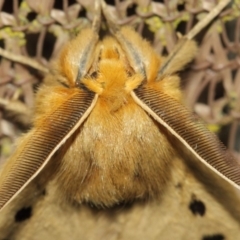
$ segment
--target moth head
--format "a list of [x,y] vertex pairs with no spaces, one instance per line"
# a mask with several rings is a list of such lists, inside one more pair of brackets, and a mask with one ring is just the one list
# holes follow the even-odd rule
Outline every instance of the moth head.
[[186,40],[180,41],[179,48],[167,58],[160,57],[151,46],[149,42],[143,39],[131,27],[123,27],[118,29],[114,35],[106,37],[100,42],[98,32],[93,28],[88,28],[81,30],[77,37],[76,37],[66,44],[60,53],[58,60],[54,63],[58,77],[54,76],[55,81],[59,81],[68,87],[73,88],[80,84],[90,90],[98,94],[107,94],[112,90],[116,92],[123,88],[127,94],[145,81],[166,92],[171,96],[181,101],[182,97],[180,89],[180,81],[176,73],[182,69],[187,63],[191,61],[197,50],[195,41]]

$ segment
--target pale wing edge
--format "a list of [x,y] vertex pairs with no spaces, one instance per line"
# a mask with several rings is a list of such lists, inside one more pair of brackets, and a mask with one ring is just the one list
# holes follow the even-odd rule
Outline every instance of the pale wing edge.
[[[143,88],[144,87],[139,87],[139,88],[131,92],[131,95],[137,104],[139,105],[151,116],[160,124],[163,126],[183,144],[194,156],[214,172],[232,185],[238,189],[240,189],[240,165],[238,161],[232,157],[232,156],[226,149],[220,141],[218,141],[216,136],[208,130],[206,128],[203,123],[199,122],[200,121],[195,122],[194,117],[186,108],[175,100],[163,93],[157,93],[157,102],[155,99],[156,96],[152,97],[149,96],[157,92],[158,91],[147,92],[150,91]],[[181,136],[178,130],[174,129],[174,124],[180,119],[173,119],[169,124],[168,117],[164,117],[164,115],[172,111],[174,116],[176,117],[176,108],[171,110],[169,109],[172,107],[170,103],[171,101],[175,102],[176,106],[180,108],[179,113],[182,112],[186,115],[186,122],[191,124],[183,131],[190,132],[191,136],[186,141],[186,137]],[[165,108],[162,113],[163,114],[158,114],[153,110],[153,106],[158,109],[164,106],[165,103]],[[208,148],[211,150],[206,149],[206,154],[200,153],[196,151],[201,148],[204,149],[204,147]],[[194,143],[190,141],[196,141],[196,148],[193,147]],[[192,136],[194,131],[196,131],[196,136]],[[198,140],[198,134],[203,135]],[[171,99],[170,101],[164,102],[167,99]],[[184,121],[182,121],[183,125],[182,127],[184,128]],[[213,157],[215,153],[216,158]],[[148,96],[144,96],[145,93]],[[165,97],[161,97],[160,94],[163,96]],[[206,139],[210,139],[206,141]]]
[[[13,159],[14,163],[11,168],[9,173],[10,177],[5,173],[6,177],[1,177],[5,179],[0,181],[0,211],[14,199],[35,177],[39,174],[59,148],[63,145],[66,141],[81,125],[89,115],[95,105],[97,101],[98,95],[88,92],[90,93],[88,101],[90,105],[83,112],[81,116],[74,122],[70,123],[70,130],[66,132],[65,136],[61,137],[61,135],[56,136],[55,142],[57,141],[52,149],[48,150],[49,146],[45,143],[46,151],[48,151],[46,158],[42,159],[41,155],[43,155],[43,151],[38,145],[39,137],[44,138],[46,137],[50,139],[54,133],[53,131],[58,125],[64,116],[61,115],[64,114],[62,109],[53,113],[56,117],[51,117],[51,122],[56,120],[55,125],[51,131],[45,131],[45,136],[43,136],[42,129],[35,129],[31,135],[30,140],[34,140],[36,143],[32,145],[32,141],[27,144],[26,149],[21,149],[19,154],[16,149],[16,154],[17,158]],[[65,108],[70,106],[77,110],[79,106],[79,97],[75,94],[76,99],[72,101],[67,100]],[[31,161],[33,157],[31,154],[35,153],[35,148],[37,154],[33,156],[36,158],[40,156],[40,160],[36,161],[38,164],[38,166],[33,165],[32,163],[26,160],[26,162],[22,161],[29,157]],[[18,174],[20,176],[16,176],[15,171],[15,167]],[[68,123],[68,119],[65,117],[64,121]],[[85,101],[82,96],[80,98],[81,100]],[[29,178],[26,177],[25,169],[26,169],[27,175]],[[25,163],[25,168],[21,165]],[[72,105],[74,101],[75,108]],[[40,133],[36,134],[39,130]],[[59,129],[60,132],[63,129]],[[17,181],[20,180],[20,183]],[[33,139],[35,136],[35,140]],[[60,138],[58,142],[58,138]]]

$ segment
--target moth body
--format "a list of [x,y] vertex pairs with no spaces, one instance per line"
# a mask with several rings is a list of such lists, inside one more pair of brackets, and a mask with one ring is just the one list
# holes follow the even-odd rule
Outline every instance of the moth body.
[[[167,132],[136,103],[130,94],[132,90],[140,85],[143,79],[141,75],[134,73],[122,49],[116,40],[107,36],[103,41],[98,43],[96,52],[99,53],[98,61],[92,64],[97,67],[91,71],[88,76],[81,80],[85,88],[98,94],[98,100],[92,111],[83,124],[76,132],[67,143],[69,147],[57,170],[56,178],[56,182],[64,193],[63,195],[78,203],[85,202],[90,202],[96,205],[105,206],[111,206],[126,201],[132,201],[135,199],[140,199],[151,198],[159,196],[170,176],[169,169],[172,164],[172,158],[175,153],[169,141]],[[170,78],[158,83],[159,88],[170,88],[170,93],[175,91],[180,97],[181,95],[178,89],[178,77],[172,77],[172,82]],[[161,63],[160,58],[155,54],[156,67],[151,74],[156,75]],[[41,92],[39,96],[48,95]],[[171,89],[175,83],[176,89]]]
[[[176,48],[177,58],[174,53],[166,59],[160,58],[154,51],[149,44],[130,28],[126,27],[116,33],[114,37],[105,37],[101,42],[91,29],[84,29],[76,38],[66,45],[55,64],[55,72],[46,78],[45,85],[40,90],[37,97],[35,126],[41,126],[43,117],[46,117],[47,106],[50,102],[58,108],[67,98],[72,99],[71,94],[87,94],[94,95],[96,100],[87,113],[83,113],[83,121],[68,138],[66,144],[62,147],[64,150],[54,175],[56,183],[61,189],[64,196],[77,203],[89,202],[99,206],[111,206],[124,202],[160,196],[167,181],[171,179],[170,169],[172,165],[172,158],[176,157],[178,145],[173,148],[172,135],[177,138],[201,161],[214,166],[213,170],[219,173],[215,168],[218,162],[229,157],[216,140],[214,136],[205,130],[188,112],[183,106],[183,98],[179,85],[179,79],[176,72],[192,59],[196,51],[196,45],[194,41],[182,40]],[[230,173],[227,169],[228,178],[239,180],[235,170]],[[213,157],[204,150],[209,147],[215,153],[218,148],[218,156]],[[231,168],[236,169],[234,164],[239,164],[232,161]],[[46,93],[52,91],[51,96]],[[226,167],[222,166],[224,172]]]
[[[104,1],[96,1],[96,17],[91,28],[82,29],[79,35],[66,44],[53,64],[50,72],[45,78],[36,95],[35,109],[32,129],[19,140],[15,151],[0,171],[0,239],[66,239],[70,237],[74,239],[192,239],[226,238],[235,240],[239,233],[239,197],[234,186],[240,189],[240,167],[214,135],[185,107],[178,72],[193,59],[197,51],[196,43],[186,37],[181,38],[168,57],[159,57],[150,44],[129,27],[118,27],[110,20]],[[99,40],[101,10],[105,16],[111,35]],[[128,202],[132,203],[126,208]]]
[[83,29],[78,36],[67,44],[60,53],[58,58],[53,65],[53,69],[45,79],[44,83],[39,90],[36,97],[36,104],[32,130],[19,141],[18,149],[7,162],[0,178],[0,195],[4,196],[0,201],[0,207],[5,205],[16,196],[41,172],[47,172],[55,182],[63,196],[76,203],[89,202],[99,206],[105,206],[109,207],[123,202],[160,197],[163,192],[167,182],[171,180],[170,168],[174,165],[172,159],[178,155],[178,148],[186,148],[196,160],[202,162],[231,183],[238,185],[240,181],[239,174],[239,164],[229,155],[218,141],[183,105],[183,97],[180,89],[179,78],[175,73],[184,67],[194,56],[197,48],[195,42],[183,38],[176,47],[175,51],[166,58],[159,57],[147,41],[142,39],[132,28],[124,27],[115,31],[112,37],[107,36],[102,41],[98,41],[98,34],[91,28]]

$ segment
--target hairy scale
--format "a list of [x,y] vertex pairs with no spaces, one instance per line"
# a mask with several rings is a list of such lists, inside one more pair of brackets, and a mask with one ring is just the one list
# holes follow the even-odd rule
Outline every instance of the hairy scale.
[[[96,79],[84,79],[83,83],[93,91],[99,86],[99,96],[98,101],[93,110],[79,131],[73,141],[62,162],[57,174],[62,189],[77,202],[91,202],[98,205],[111,206],[123,201],[131,201],[135,199],[142,199],[159,195],[160,192],[169,176],[168,172],[171,165],[174,150],[168,141],[166,131],[155,123],[133,100],[129,93],[130,89],[126,89],[127,82],[136,81],[141,82],[140,76],[128,76],[129,69],[127,68],[126,63],[122,61],[122,50],[114,39],[108,40],[100,43],[101,53],[97,75]],[[169,80],[168,83],[160,83],[172,86]],[[91,82],[90,87],[87,82]],[[178,88],[174,91],[178,92]]]
[[[176,106],[185,104],[183,98],[176,72],[182,69],[196,54],[197,48],[194,41],[183,39],[176,49],[176,57],[162,58],[157,55],[149,44],[130,28],[126,27],[115,32],[113,37],[105,37],[102,41],[98,41],[98,34],[90,28],[85,29],[73,40],[66,45],[53,65],[53,69],[44,81],[36,96],[35,111],[32,130],[20,139],[15,155],[7,161],[0,174],[0,195],[13,183],[14,187],[9,196],[1,203],[0,224],[0,239],[68,239],[79,239],[79,235],[86,239],[183,239],[206,239],[210,236],[233,240],[240,234],[240,219],[239,196],[235,189],[209,168],[194,158],[194,148],[191,154],[183,141],[169,131],[170,126],[165,127],[159,120],[159,109],[153,111],[157,102],[154,98],[144,98],[140,90],[144,86],[172,99]],[[46,141],[46,146],[38,150],[38,140],[45,137],[54,141],[53,147]],[[21,181],[15,183],[13,177],[18,170]],[[80,116],[76,115],[78,103],[73,99],[78,99],[81,112]],[[23,177],[24,167],[30,176],[27,180]],[[191,116],[184,112],[184,116],[192,125]],[[78,116],[68,127],[67,121],[74,116]],[[26,161],[29,149],[33,162]],[[34,162],[35,156],[40,156],[37,168]],[[65,109],[72,100],[72,111]],[[54,129],[55,133],[43,130]],[[190,138],[190,148],[193,146]],[[31,171],[37,171],[34,176]],[[172,107],[172,100],[168,107]],[[24,164],[18,164],[22,160]],[[35,135],[34,131],[40,134]]]

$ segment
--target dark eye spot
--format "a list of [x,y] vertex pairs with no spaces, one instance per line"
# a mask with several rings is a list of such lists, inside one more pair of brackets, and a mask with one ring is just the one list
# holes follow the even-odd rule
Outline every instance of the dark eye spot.
[[90,77],[95,79],[96,78],[98,77],[98,73],[99,72],[95,71],[91,73]]
[[225,237],[221,234],[215,234],[213,235],[208,235],[203,237],[202,240],[225,240]]
[[25,220],[26,220],[31,217],[32,213],[32,207],[30,206],[31,207],[26,207],[25,209],[25,207],[21,209],[16,213],[15,217],[15,221],[17,222],[21,222]]
[[46,189],[45,188],[42,192],[42,195],[45,196],[47,192],[46,193]]
[[200,200],[197,200],[195,196],[193,196],[191,201],[189,205],[189,208],[194,215],[197,215],[204,216],[205,212],[206,212],[206,208],[204,203]]

